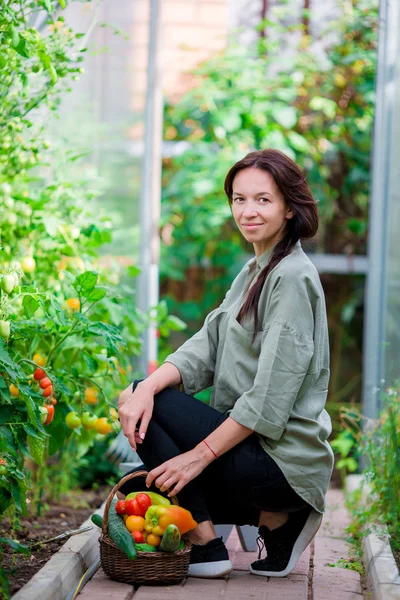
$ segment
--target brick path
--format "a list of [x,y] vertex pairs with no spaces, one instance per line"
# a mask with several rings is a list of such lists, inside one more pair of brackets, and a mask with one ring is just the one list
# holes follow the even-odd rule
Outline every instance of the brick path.
[[235,528],[226,543],[234,566],[234,571],[224,579],[209,580],[197,578],[187,578],[182,584],[168,587],[142,586],[135,592],[131,585],[115,582],[108,579],[100,568],[78,596],[79,600],[101,600],[108,598],[115,600],[203,600],[209,597],[216,600],[241,600],[245,599],[271,600],[363,600],[360,577],[357,572],[335,566],[327,566],[348,557],[349,544],[345,541],[345,529],[349,522],[349,516],[344,506],[344,498],[341,490],[329,490],[327,498],[327,508],[322,525],[316,537],[300,558],[295,568],[287,578],[266,578],[252,575],[248,571],[248,565],[257,558],[257,552],[242,552]]

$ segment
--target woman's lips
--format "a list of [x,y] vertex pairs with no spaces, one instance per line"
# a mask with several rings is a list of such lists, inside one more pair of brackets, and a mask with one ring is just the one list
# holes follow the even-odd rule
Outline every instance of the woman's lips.
[[249,225],[244,225],[244,227],[246,227],[250,229],[256,228],[262,225],[260,224],[247,224]]

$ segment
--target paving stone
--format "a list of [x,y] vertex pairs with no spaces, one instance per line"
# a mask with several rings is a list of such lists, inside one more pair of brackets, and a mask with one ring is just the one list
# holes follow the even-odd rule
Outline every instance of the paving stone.
[[320,564],[335,563],[339,560],[348,558],[350,550],[350,545],[344,540],[329,538],[317,537],[314,541],[314,564]]
[[84,600],[92,600],[96,599],[103,600],[103,598],[112,598],[112,600],[130,600],[134,592],[133,586],[125,583],[115,581],[108,578],[100,567],[91,580],[88,582],[80,593],[78,597]]
[[361,589],[360,576],[358,572],[347,569],[325,567],[316,565],[314,569],[313,578],[313,589],[317,591],[319,587],[330,587],[338,592],[344,592],[361,593]]
[[340,591],[340,595],[338,595],[338,590],[330,587],[318,587],[318,589],[313,591],[313,600],[363,600],[364,598],[362,594],[351,592],[346,592]]

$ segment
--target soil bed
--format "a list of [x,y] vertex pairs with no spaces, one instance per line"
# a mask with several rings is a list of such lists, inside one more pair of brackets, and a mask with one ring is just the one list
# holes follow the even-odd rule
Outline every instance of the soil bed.
[[[0,525],[0,537],[10,537],[29,546],[33,543],[48,539],[72,529],[77,529],[103,502],[110,491],[110,486],[104,485],[97,490],[73,491],[69,496],[65,496],[59,503],[52,504],[49,510],[39,517],[21,517],[21,528],[10,535],[10,525],[5,519]],[[69,538],[62,539],[33,547],[30,556],[17,553],[6,547],[3,565],[9,580],[11,595],[15,593],[33,577]]]

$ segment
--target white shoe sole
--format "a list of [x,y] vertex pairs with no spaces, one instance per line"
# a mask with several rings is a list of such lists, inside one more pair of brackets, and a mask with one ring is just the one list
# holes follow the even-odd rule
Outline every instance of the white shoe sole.
[[215,578],[223,576],[229,574],[233,570],[233,566],[230,560],[225,560],[223,561],[219,561],[203,563],[195,563],[189,565],[188,576],[203,578]]
[[287,567],[282,571],[266,571],[254,570],[250,565],[249,569],[252,574],[268,577],[285,577],[292,571],[301,555],[315,536],[319,529],[322,522],[323,515],[313,509],[312,510],[301,532],[294,545]]

